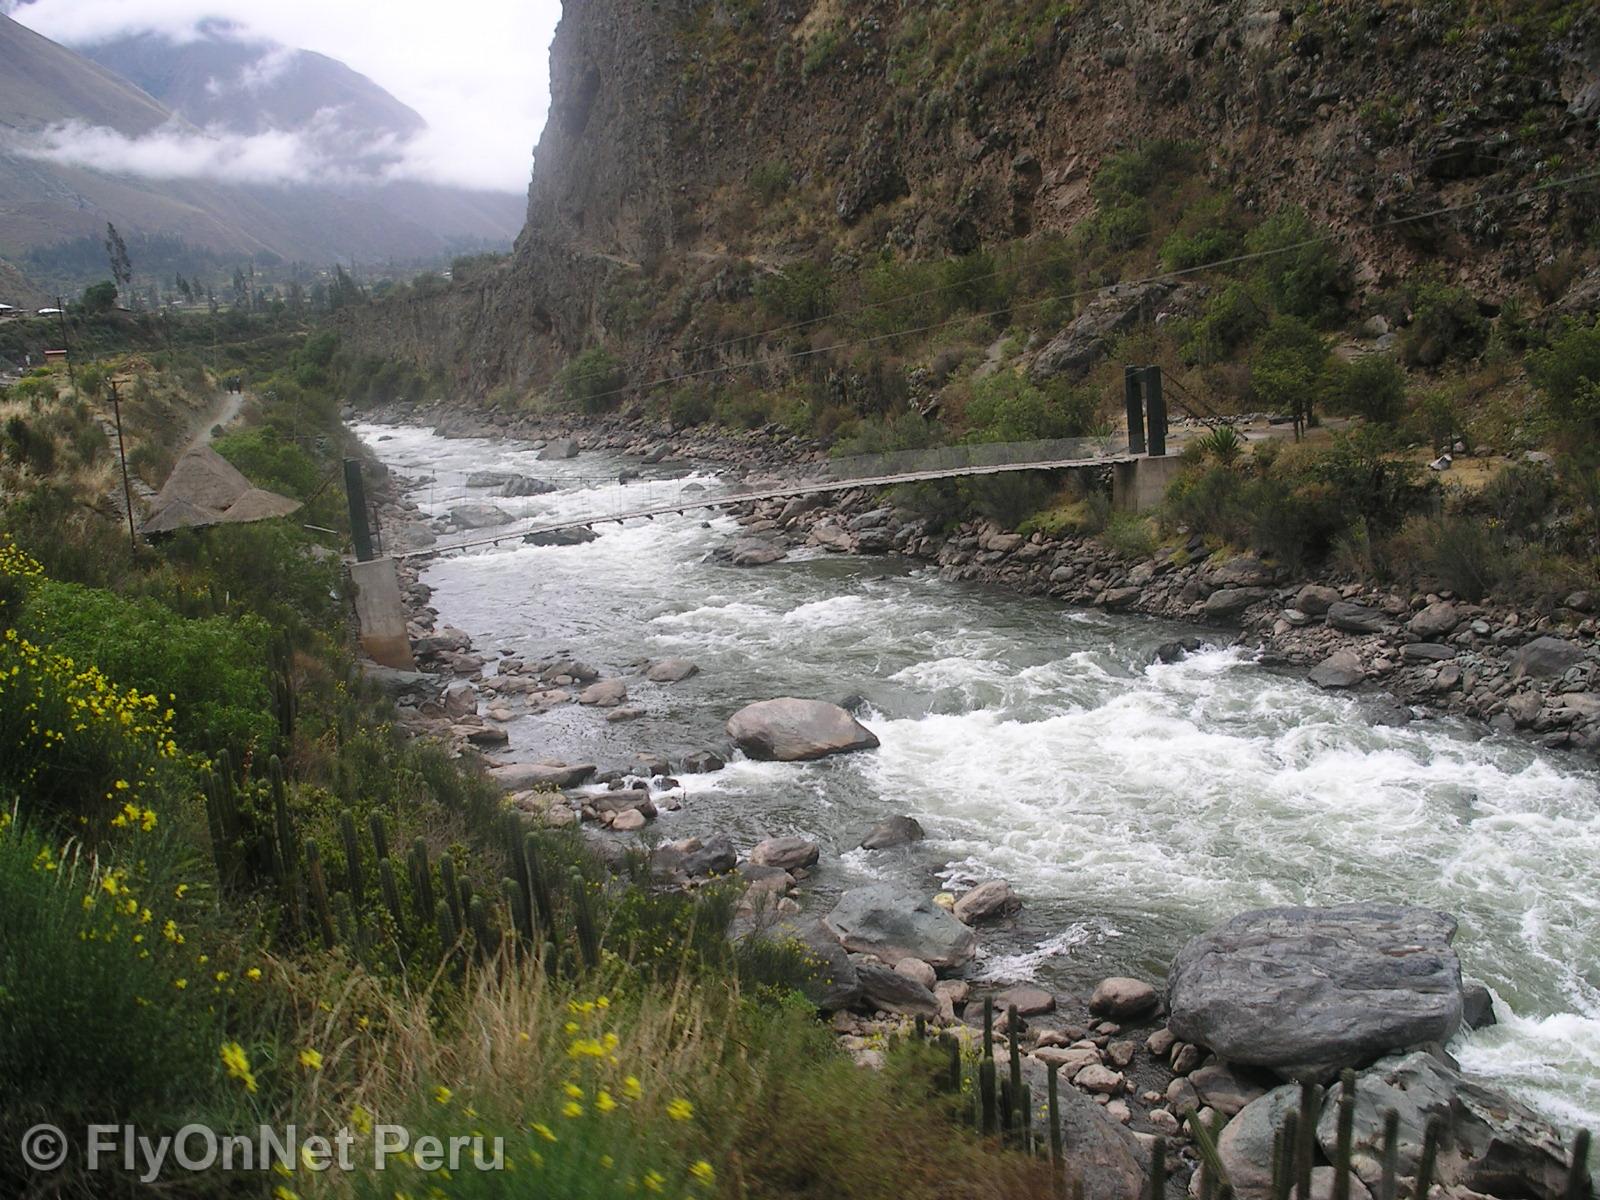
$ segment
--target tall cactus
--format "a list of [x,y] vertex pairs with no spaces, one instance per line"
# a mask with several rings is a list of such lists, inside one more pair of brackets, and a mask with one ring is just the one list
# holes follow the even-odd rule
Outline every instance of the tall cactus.
[[1319,1109],[1318,1098],[1318,1089],[1315,1083],[1303,1080],[1300,1087],[1300,1106],[1297,1125],[1297,1147],[1295,1161],[1296,1189],[1298,1200],[1311,1200],[1312,1173],[1317,1151],[1316,1126]]
[[[1158,1135],[1152,1143],[1149,1200],[1163,1200],[1165,1193],[1166,1167],[1165,1163],[1166,1145],[1165,1139]],[[1053,1160],[1057,1157],[1053,1150]]]
[[1564,1200],[1592,1200],[1593,1192],[1588,1166],[1591,1141],[1591,1135],[1589,1129],[1580,1129],[1574,1137],[1569,1172],[1564,1194]]
[[581,955],[586,968],[593,969],[600,964],[600,942],[588,886],[580,873],[575,870],[571,876],[571,884],[575,923]]
[[377,860],[384,860],[389,858],[389,847],[386,826],[382,814],[376,811],[369,813],[369,825]]
[[993,1055],[987,1055],[979,1062],[979,1080],[980,1130],[984,1136],[992,1136],[997,1130],[996,1093],[996,1070]]
[[1356,1075],[1352,1069],[1346,1068],[1342,1073],[1337,1109],[1336,1142],[1334,1160],[1333,1200],[1350,1200],[1351,1188],[1350,1184],[1353,1149],[1353,1130],[1356,1082]]
[[1059,1080],[1060,1062],[1051,1062],[1047,1069],[1047,1102],[1048,1110],[1050,1157],[1051,1161],[1059,1166],[1063,1156],[1063,1145],[1059,1106]]
[[543,927],[545,940],[554,943],[559,941],[552,900],[539,852],[537,835],[528,831],[523,840],[523,868],[531,911],[529,916]]
[[1391,1108],[1384,1116],[1383,1141],[1379,1190],[1375,1200],[1396,1200],[1397,1193],[1399,1114]]
[[417,837],[413,842],[408,862],[414,910],[418,927],[424,927],[434,920],[435,906],[431,868],[426,843],[423,838]]
[[361,855],[356,823],[353,813],[348,807],[341,811],[339,818],[340,832],[346,859],[346,887],[353,903],[359,905],[364,893],[364,882],[361,865]]
[[321,856],[320,849],[315,841],[308,839],[304,845],[310,893],[324,949],[331,950],[335,943],[335,932]]
[[441,857],[439,864],[439,873],[442,899],[450,908],[453,923],[458,932],[465,927],[465,916],[461,902],[461,893],[459,888],[453,859],[447,853]]
[[461,936],[461,929],[455,918],[454,911],[445,900],[441,899],[437,902],[435,917],[442,956],[447,959],[453,955]]
[[[1020,1052],[1020,1018],[1016,1005],[1009,1005],[1006,1013],[1008,1046],[1010,1099],[1013,1106],[1024,1104]],[[1022,1113],[1014,1107],[1007,1123],[1014,1130],[1020,1132],[1022,1124]]]
[[393,922],[398,937],[404,939],[406,932],[406,921],[397,881],[391,861],[386,856],[378,862],[380,888],[385,905]]
[[1441,1123],[1437,1115],[1429,1118],[1425,1127],[1414,1192],[1415,1200],[1428,1200],[1432,1185],[1442,1128]]
[[490,923],[488,907],[480,896],[473,896],[468,907],[469,920],[477,947],[480,961],[488,961],[496,951],[498,944],[498,938]]
[[502,878],[502,894],[511,915],[512,925],[524,945],[533,946],[533,928],[530,921],[524,890],[512,878]]

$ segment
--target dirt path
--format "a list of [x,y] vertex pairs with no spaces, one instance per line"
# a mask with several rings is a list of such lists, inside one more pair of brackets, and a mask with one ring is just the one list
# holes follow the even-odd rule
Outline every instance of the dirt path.
[[213,439],[213,431],[220,428],[225,431],[227,426],[236,419],[244,404],[254,397],[248,392],[233,393],[223,392],[202,422],[197,432],[184,447],[178,457],[200,446],[208,445]]

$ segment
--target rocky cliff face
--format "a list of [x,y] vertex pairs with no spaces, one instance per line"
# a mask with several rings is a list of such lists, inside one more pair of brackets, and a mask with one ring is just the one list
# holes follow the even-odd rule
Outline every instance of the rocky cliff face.
[[536,386],[583,346],[604,342],[636,364],[635,376],[720,360],[725,353],[706,309],[748,297],[756,280],[801,259],[846,276],[886,254],[936,258],[1069,231],[1097,213],[1094,173],[1116,151],[1161,139],[1189,141],[1200,149],[1170,185],[1181,195],[1223,195],[1247,213],[1300,204],[1319,225],[1346,234],[1358,289],[1377,290],[1427,261],[1492,305],[1523,292],[1534,307],[1559,302],[1590,266],[1600,221],[1595,184],[1525,192],[1512,202],[1481,201],[1593,170],[1600,138],[1600,19],[1581,4],[1334,2],[1301,11],[1256,0],[1095,0],[918,6],[835,0],[715,0],[644,5],[591,0],[568,8],[552,48],[552,111],[537,153],[526,228],[502,271],[448,296],[351,317],[346,332],[358,347],[448,367],[470,389]]

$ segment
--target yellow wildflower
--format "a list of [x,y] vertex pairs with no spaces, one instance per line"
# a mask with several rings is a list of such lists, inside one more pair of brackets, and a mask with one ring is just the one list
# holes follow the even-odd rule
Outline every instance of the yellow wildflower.
[[439,1085],[434,1092],[434,1098],[437,1103],[441,1105],[448,1105],[453,1097],[453,1091],[444,1085]]
[[677,1098],[668,1103],[666,1111],[668,1116],[675,1121],[682,1121],[689,1120],[693,1115],[693,1105],[684,1098]]
[[690,1169],[690,1175],[697,1182],[707,1186],[714,1184],[715,1180],[714,1170],[709,1162],[703,1159],[694,1163]]
[[307,1047],[301,1050],[298,1055],[299,1065],[309,1070],[320,1071],[323,1065],[323,1057],[316,1049]]

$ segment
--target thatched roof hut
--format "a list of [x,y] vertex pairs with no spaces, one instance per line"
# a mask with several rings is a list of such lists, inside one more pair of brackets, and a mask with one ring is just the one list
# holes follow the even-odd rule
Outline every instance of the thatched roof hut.
[[142,526],[146,535],[168,533],[183,528],[195,528],[226,523],[244,523],[286,516],[302,507],[299,502],[266,490],[254,487],[244,475],[208,446],[199,446],[187,452],[177,464],[155,500],[151,517]]

